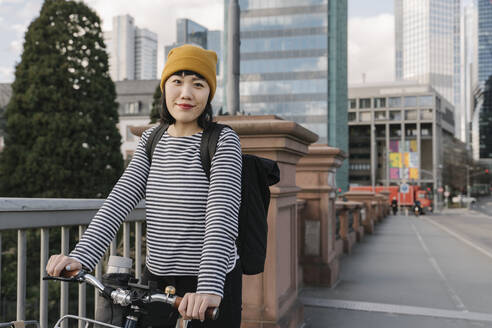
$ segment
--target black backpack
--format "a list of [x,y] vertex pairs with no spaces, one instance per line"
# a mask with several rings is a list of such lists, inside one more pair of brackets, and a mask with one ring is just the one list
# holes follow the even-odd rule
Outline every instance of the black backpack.
[[[239,212],[239,231],[236,243],[241,262],[243,274],[252,275],[263,272],[266,257],[267,239],[267,215],[270,199],[270,193],[269,186],[276,184],[280,179],[279,167],[275,161],[247,154],[242,154],[241,201]],[[200,148],[202,166],[208,179],[210,179],[211,160],[215,153],[217,144],[221,131],[226,125],[212,123],[203,131]],[[159,140],[168,128],[168,124],[162,124],[150,134],[146,146],[146,152],[150,162],[152,161],[152,155]]]

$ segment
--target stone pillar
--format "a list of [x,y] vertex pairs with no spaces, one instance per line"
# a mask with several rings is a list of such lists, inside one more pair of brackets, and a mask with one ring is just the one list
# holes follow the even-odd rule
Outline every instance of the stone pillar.
[[347,199],[352,201],[361,202],[365,204],[365,217],[362,222],[365,232],[371,234],[374,232],[374,224],[377,219],[377,211],[375,210],[376,206],[373,206],[373,201],[375,201],[375,193],[367,191],[350,191],[343,194]]
[[340,213],[340,236],[343,242],[343,252],[349,254],[350,254],[355,243],[357,239],[357,231],[363,231],[363,229],[359,227],[359,221],[360,209],[361,203],[341,200],[336,200],[337,208],[343,208]]
[[331,286],[337,281],[339,272],[339,261],[336,253],[335,242],[336,216],[335,209],[335,192],[336,188],[335,175],[336,168],[340,167],[346,156],[344,152],[337,148],[318,144],[309,146],[309,153],[299,161],[297,166],[296,183],[301,189],[297,197],[306,200],[306,205],[300,220],[301,232],[300,254],[304,283],[327,286]]
[[242,323],[241,327],[245,328],[262,327],[298,327],[303,321],[303,307],[298,298],[298,238],[297,193],[301,190],[296,184],[296,166],[299,160],[308,153],[308,146],[318,139],[317,135],[294,122],[283,120],[273,116],[219,116],[216,121],[230,126],[237,132],[240,137],[243,153],[256,155],[277,161],[280,169],[280,182],[270,188],[271,192],[271,198],[268,216],[268,235],[267,256],[264,273],[253,276],[243,275],[243,302]]
[[380,194],[384,197],[384,201],[385,215],[386,216],[390,215],[391,209],[390,205],[391,203],[390,196],[390,192],[387,190],[383,190],[378,193]]

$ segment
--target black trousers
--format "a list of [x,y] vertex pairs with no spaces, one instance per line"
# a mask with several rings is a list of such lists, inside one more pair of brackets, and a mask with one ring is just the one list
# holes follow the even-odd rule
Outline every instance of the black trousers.
[[[242,275],[241,266],[238,260],[234,269],[226,275],[224,286],[223,297],[219,309],[219,316],[217,320],[210,320],[206,319],[203,323],[198,320],[193,320],[188,324],[188,328],[239,328],[241,322],[242,300]],[[142,277],[142,284],[147,284],[150,282],[157,288],[163,292],[166,286],[171,285],[176,288],[176,294],[182,297],[186,293],[191,293],[196,292],[197,284],[197,276],[158,276],[151,273],[145,267]],[[145,310],[146,313],[140,319],[140,327],[165,328],[174,328],[179,315],[178,311],[165,304],[159,303],[150,303]]]

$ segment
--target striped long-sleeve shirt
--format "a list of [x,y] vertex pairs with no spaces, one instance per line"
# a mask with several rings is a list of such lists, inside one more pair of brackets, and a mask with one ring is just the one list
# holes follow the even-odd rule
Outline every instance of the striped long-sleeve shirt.
[[219,138],[216,151],[211,164],[210,182],[207,178],[201,164],[200,151],[201,132],[190,136],[180,137],[172,137],[166,132],[158,143],[153,154],[151,166],[145,150],[145,144],[154,127],[144,132],[131,162],[92,221],[84,235],[70,255],[80,261],[83,266],[92,270],[103,255],[122,222],[145,195],[146,201],[147,243],[147,252],[146,264],[150,272],[156,275],[193,275],[198,276],[197,292],[214,294],[223,296],[223,286],[226,274],[234,268],[237,254],[235,243],[238,231],[238,215],[241,198],[241,173],[242,163],[240,142],[236,133],[229,128],[224,128]]

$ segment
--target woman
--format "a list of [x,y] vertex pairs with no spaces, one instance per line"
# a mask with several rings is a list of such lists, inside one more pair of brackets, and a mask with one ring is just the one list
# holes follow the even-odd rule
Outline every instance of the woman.
[[[178,295],[185,295],[178,310],[184,319],[200,319],[191,321],[190,327],[239,327],[241,310],[241,272],[235,242],[238,231],[238,216],[241,194],[241,148],[237,134],[227,127],[222,130],[212,162],[209,182],[202,168],[200,156],[200,142],[203,131],[212,120],[212,109],[210,104],[216,89],[216,69],[217,57],[215,53],[192,45],[184,45],[170,51],[161,79],[162,100],[161,123],[169,123],[169,128],[158,143],[153,154],[151,166],[145,151],[146,142],[154,127],[144,132],[130,164],[92,221],[83,237],[69,256],[55,255],[49,259],[46,269],[48,274],[54,276],[76,272],[82,268],[91,271],[101,258],[125,218],[142,198],[146,198],[147,242],[148,255],[142,281],[157,281],[161,287],[169,283],[175,285]],[[160,310],[143,319],[150,326],[174,327],[176,317],[167,322]],[[215,307],[220,305],[220,316],[216,322],[204,320],[204,312],[209,307]]]

